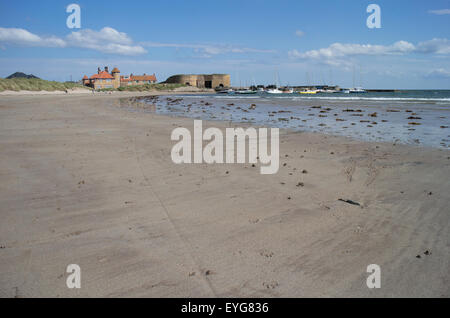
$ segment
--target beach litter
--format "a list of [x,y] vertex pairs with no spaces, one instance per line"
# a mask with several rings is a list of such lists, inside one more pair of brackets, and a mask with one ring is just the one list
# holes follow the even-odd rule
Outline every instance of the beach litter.
[[357,202],[352,200],[339,198],[338,200],[352,205],[361,206],[361,204]]

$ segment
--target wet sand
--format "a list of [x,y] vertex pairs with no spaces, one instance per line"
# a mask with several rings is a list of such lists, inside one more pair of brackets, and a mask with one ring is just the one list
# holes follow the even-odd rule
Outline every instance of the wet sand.
[[[209,165],[205,164],[175,165],[170,158],[172,129],[181,126],[192,129],[193,119],[171,117],[129,110],[141,107],[133,101],[131,107],[125,107],[116,96],[0,96],[0,296],[5,297],[141,297],[337,297],[389,297],[450,297],[450,212],[450,154],[449,150],[359,141],[316,133],[282,131],[280,141],[280,171],[274,175],[261,175],[258,168],[249,164]],[[81,289],[67,289],[67,264],[78,264],[81,268]],[[378,264],[381,268],[381,289],[368,289],[366,284],[368,264]],[[204,122],[204,127],[227,128],[228,122]],[[359,206],[338,199],[356,201]]]
[[450,101],[446,99],[428,100],[389,100],[376,98],[367,100],[351,99],[344,97],[337,97],[333,99],[325,97],[304,98],[292,93],[283,97],[275,97],[264,95],[247,96],[217,94],[213,95],[180,95],[175,98],[161,97],[155,100],[150,100],[148,104],[154,104],[156,108],[156,113],[165,115],[198,118],[206,120],[224,120],[255,125],[273,126],[298,131],[316,132],[355,138],[366,141],[390,142],[446,149],[450,149]]

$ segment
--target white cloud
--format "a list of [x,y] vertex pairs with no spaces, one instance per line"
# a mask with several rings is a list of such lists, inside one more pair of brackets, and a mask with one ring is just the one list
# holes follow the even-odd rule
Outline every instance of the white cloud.
[[100,31],[96,31],[89,29],[84,29],[79,31],[73,32],[67,36],[68,41],[70,41],[72,45],[84,45],[95,46],[100,44],[113,43],[127,45],[133,44],[131,40],[126,33],[120,32],[112,28],[108,27],[103,27]]
[[413,53],[430,54],[445,55],[450,54],[450,40],[436,38],[428,41],[421,42],[416,45],[406,41],[398,41],[390,45],[356,44],[346,43],[334,43],[325,48],[301,52],[295,49],[288,51],[288,55],[293,59],[315,60],[333,66],[348,66],[347,58],[354,56],[370,56],[403,55]]
[[23,46],[30,46],[53,47],[65,47],[66,45],[65,41],[59,38],[53,36],[49,37],[41,37],[30,32],[24,29],[16,28],[0,28],[0,42],[16,45]]
[[450,54],[450,40],[446,39],[443,39],[435,38],[429,41],[421,42],[417,45],[417,52],[423,53],[440,54]]
[[450,79],[450,70],[442,69],[444,68],[438,68],[440,69],[435,69],[430,71],[425,77],[428,78],[448,79]]
[[14,28],[0,28],[0,43],[4,43],[13,45],[37,47],[75,47],[92,49],[104,53],[124,55],[136,55],[143,54],[147,52],[142,46],[134,45],[132,39],[125,33],[121,32],[109,27],[105,27],[98,31],[85,29],[71,33],[63,39],[54,36],[48,37],[41,37],[24,29]]
[[302,37],[306,34],[304,32],[300,30],[296,30],[295,33],[295,35],[299,37]]
[[109,27],[103,27],[100,31],[96,31],[88,29],[81,30],[76,32],[73,32],[67,36],[67,41],[68,45],[76,47],[87,48],[106,53],[125,55],[136,55],[143,54],[147,52],[142,46],[136,45],[132,45],[133,42],[126,33],[121,32]]
[[450,14],[450,9],[441,9],[439,10],[429,10],[429,13],[437,15],[445,15]]
[[296,58],[319,59],[323,59],[340,58],[355,55],[384,55],[401,54],[411,52],[415,49],[414,45],[405,41],[399,41],[389,46],[366,44],[354,44],[332,43],[329,47],[316,50],[312,50],[302,53],[294,49],[288,52],[290,56]]
[[147,53],[147,52],[143,47],[139,46],[134,46],[124,45],[115,43],[111,43],[106,45],[97,47],[93,47],[91,48],[105,53],[113,54],[126,55],[132,56],[135,55],[139,55]]
[[72,32],[62,39],[54,36],[48,37],[42,37],[32,33],[24,29],[12,28],[0,28],[0,45],[4,44],[24,46],[43,47],[73,47],[90,49],[105,53],[112,54],[127,55],[131,56],[144,54],[148,51],[143,47],[163,48],[161,47],[184,48],[191,49],[201,54],[199,56],[209,58],[216,55],[231,53],[237,54],[252,53],[275,53],[276,50],[257,49],[232,45],[216,44],[188,44],[168,43],[146,42],[134,44],[132,39],[126,33],[118,31],[110,27],[105,27],[98,31],[89,29],[84,29]]

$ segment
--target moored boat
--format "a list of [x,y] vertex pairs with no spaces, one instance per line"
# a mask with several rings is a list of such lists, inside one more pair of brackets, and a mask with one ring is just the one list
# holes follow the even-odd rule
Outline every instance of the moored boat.
[[318,91],[316,90],[303,90],[305,91],[300,91],[299,94],[317,94]]
[[282,90],[282,93],[286,94],[290,94],[294,93],[294,89],[289,87],[285,88]]
[[247,95],[250,94],[255,94],[258,92],[253,90],[248,89],[244,89],[242,90],[238,90],[234,93],[239,94]]
[[283,92],[277,88],[274,88],[266,90],[266,93],[271,94],[282,94]]
[[360,87],[356,87],[351,89],[350,88],[349,93],[367,93],[367,91]]
[[234,92],[234,90],[232,89],[224,89],[220,90],[217,90],[216,93],[219,94],[233,94]]

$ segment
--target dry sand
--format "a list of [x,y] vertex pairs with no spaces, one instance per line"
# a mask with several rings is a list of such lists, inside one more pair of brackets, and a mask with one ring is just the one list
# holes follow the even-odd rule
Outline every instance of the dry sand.
[[[130,96],[134,96],[137,94],[148,95],[149,93],[138,93],[130,91],[94,91],[89,88],[74,88],[72,89],[68,89],[64,91],[57,90],[53,91],[47,91],[43,90],[37,91],[26,91],[28,90],[12,91],[10,90],[0,91],[0,96],[11,96],[48,95],[87,95],[85,94],[94,95],[109,95]],[[201,89],[194,87],[179,87],[169,92],[165,92],[169,94],[176,93],[211,93],[215,91],[211,89]],[[155,94],[159,95],[163,93],[156,90],[150,92],[150,94]]]
[[[180,125],[192,129],[192,120],[133,112],[120,108],[117,96],[16,96],[0,97],[0,297],[102,296],[113,297],[149,296],[154,297],[317,297],[353,296],[368,297],[429,296],[450,297],[450,221],[450,155],[448,151],[407,146],[364,142],[318,134],[283,132],[280,141],[280,171],[275,175],[259,175],[259,168],[249,165],[174,165],[170,158],[172,128]],[[67,289],[66,284],[66,266],[74,263],[81,266],[81,289]],[[381,289],[371,289],[366,286],[366,269],[369,264],[381,265]],[[361,202],[361,207],[342,202],[339,198]],[[224,128],[229,123],[203,123]]]
[[76,94],[74,95],[85,94],[92,94],[92,90],[90,89],[79,88],[75,88],[73,89],[69,89],[65,91],[61,91],[57,90],[53,91],[47,91],[43,90],[37,91],[26,91],[28,90],[12,91],[10,90],[0,91],[0,96],[7,96],[11,95],[13,96],[34,95],[69,95]]

